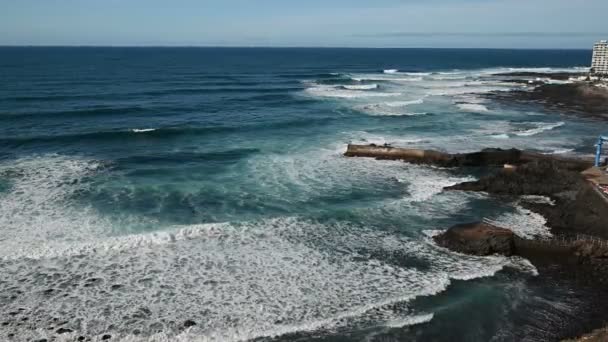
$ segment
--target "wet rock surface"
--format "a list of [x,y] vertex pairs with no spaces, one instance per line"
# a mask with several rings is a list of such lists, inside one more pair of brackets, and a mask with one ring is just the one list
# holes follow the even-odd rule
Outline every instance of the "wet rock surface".
[[[506,92],[498,92],[486,94],[485,96],[506,104],[515,104],[520,103],[537,104],[545,107],[551,110],[557,110],[582,116],[604,120],[608,120],[608,89],[597,86],[591,83],[583,82],[560,84],[547,84],[542,82],[530,84],[538,86],[531,90],[517,90]],[[529,82],[524,80],[523,84]]]
[[461,183],[447,188],[445,190],[482,191],[494,194],[519,196],[524,195],[538,195],[552,197],[560,197],[568,192],[577,191],[584,185],[584,179],[579,173],[590,164],[585,162],[578,166],[575,164],[567,162],[563,163],[557,160],[538,160],[520,166],[514,169],[502,169],[483,177],[477,181]]
[[510,230],[481,222],[476,223],[462,224],[451,227],[446,232],[434,237],[435,242],[439,245],[457,252],[475,255],[485,256],[495,254],[501,254],[509,256],[515,253],[514,233]]
[[591,162],[587,160],[571,159],[562,159],[538,153],[513,149],[504,149],[490,148],[471,153],[451,154],[433,150],[411,149],[400,148],[387,145],[377,145],[373,144],[365,145],[359,145],[349,144],[344,155],[348,157],[366,157],[384,160],[399,160],[415,164],[420,164],[435,165],[445,167],[502,167],[506,164],[515,165],[521,165],[533,162],[537,162],[550,161],[559,164],[560,168],[568,170],[574,170],[581,171],[591,166]]

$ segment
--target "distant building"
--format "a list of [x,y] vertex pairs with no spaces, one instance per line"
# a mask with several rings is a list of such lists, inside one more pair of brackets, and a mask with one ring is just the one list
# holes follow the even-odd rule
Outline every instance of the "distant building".
[[608,40],[602,40],[594,45],[593,52],[592,63],[590,72],[592,74],[604,77],[608,77]]

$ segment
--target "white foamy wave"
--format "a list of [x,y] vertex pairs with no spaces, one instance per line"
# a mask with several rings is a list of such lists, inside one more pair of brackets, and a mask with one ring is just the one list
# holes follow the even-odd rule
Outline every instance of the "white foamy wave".
[[367,90],[376,89],[380,87],[376,84],[364,84],[362,85],[347,85],[339,86],[339,87],[350,90]]
[[544,154],[566,154],[575,151],[574,149],[570,148],[563,148],[561,149],[556,149],[548,152],[544,152]]
[[408,191],[410,194],[410,200],[414,202],[421,202],[426,201],[438,194],[442,192],[444,188],[464,182],[474,181],[477,179],[473,177],[460,177],[450,176],[447,172],[429,168],[424,168],[420,170],[415,178],[405,179],[399,179],[400,182],[404,183],[408,183]]
[[[36,307],[28,316],[42,326],[49,326],[55,317],[78,317],[77,325],[67,318],[65,327],[73,329],[75,334],[93,336],[108,332],[117,340],[133,341],[155,338],[219,341],[237,341],[279,336],[290,333],[331,329],[345,325],[355,326],[361,322],[377,322],[378,317],[392,319],[388,307],[401,302],[407,310],[407,303],[416,297],[434,295],[445,290],[453,279],[472,279],[479,276],[489,276],[514,263],[510,259],[499,257],[481,258],[450,253],[429,244],[373,229],[342,223],[324,224],[292,218],[278,218],[254,222],[188,227],[182,229],[196,234],[183,234],[184,239],[169,239],[163,243],[138,243],[127,249],[101,249],[76,258],[59,256],[42,262],[22,261],[0,262],[6,276],[0,287],[5,295],[15,295],[5,310]],[[397,251],[421,259],[432,266],[427,269],[403,267],[365,256],[368,251]],[[54,332],[28,330],[25,326],[11,326],[12,331],[25,338],[42,338]],[[427,315],[401,315],[400,321],[394,321],[393,325],[421,324],[431,318]],[[183,332],[183,322],[189,318],[199,323]],[[130,335],[135,328],[143,333],[139,336]],[[69,294],[69,300],[58,300],[64,293]]]
[[59,246],[70,246],[74,243],[89,240],[93,237],[105,234],[111,230],[111,225],[91,208],[80,205],[73,199],[74,195],[88,188],[87,178],[98,173],[102,166],[100,162],[83,159],[74,159],[55,155],[19,159],[0,166],[0,174],[6,175],[10,183],[10,188],[6,193],[0,194],[0,250],[0,258],[18,258],[40,253],[48,249],[62,248]]
[[392,101],[380,103],[376,103],[357,106],[356,105],[355,109],[371,115],[386,116],[401,116],[424,115],[428,113],[424,112],[412,112],[403,108],[413,105],[423,104],[424,99],[415,99],[417,100],[399,101]]
[[434,318],[434,314],[430,314],[420,315],[391,320],[384,323],[384,325],[389,328],[402,328],[406,326],[411,326],[430,322]]
[[547,238],[552,236],[550,228],[546,226],[547,220],[541,215],[524,208],[519,205],[515,205],[514,212],[504,214],[499,216],[499,217],[486,219],[488,222],[494,225],[512,230],[518,236],[529,239],[540,237],[541,238]]
[[526,202],[542,204],[547,204],[553,206],[555,205],[555,201],[554,201],[548,197],[544,196],[532,195],[523,195],[525,196],[521,196],[521,200]]
[[552,130],[565,124],[564,122],[550,123],[536,122],[538,123],[529,123],[534,125],[538,126],[537,127],[521,131],[517,131],[512,134],[514,134],[520,136],[531,136],[536,135],[545,131]]
[[387,69],[383,71],[386,74],[394,74],[399,72],[399,70],[397,69]]
[[400,74],[371,74],[355,75],[351,77],[351,79],[358,82],[369,81],[374,82],[374,81],[399,83],[400,82],[407,82],[405,83],[422,81],[424,79],[419,76],[411,76],[404,74],[398,73]]
[[437,229],[429,229],[427,230],[423,230],[422,232],[426,237],[431,238],[432,238],[441,234],[445,232],[447,230]]
[[481,113],[489,111],[487,107],[481,104],[471,103],[460,103],[456,105],[460,110],[470,112],[477,112]]
[[567,67],[563,68],[547,67],[522,67],[518,68],[510,67],[498,67],[494,68],[490,68],[481,70],[480,74],[484,75],[493,74],[510,73],[517,72],[525,72],[548,73],[559,73],[563,72],[580,73],[585,73],[589,71],[589,67]]
[[131,131],[135,133],[141,133],[154,131],[157,129],[151,128],[147,128],[143,129],[132,129]]
[[389,107],[403,107],[411,105],[420,104],[424,103],[424,99],[420,99],[405,101],[400,101],[386,102],[382,104]]
[[402,95],[399,93],[375,92],[359,90],[341,89],[334,86],[317,85],[312,87],[305,90],[305,93],[317,97],[340,98],[354,99],[358,98],[375,97],[386,97],[397,96]]

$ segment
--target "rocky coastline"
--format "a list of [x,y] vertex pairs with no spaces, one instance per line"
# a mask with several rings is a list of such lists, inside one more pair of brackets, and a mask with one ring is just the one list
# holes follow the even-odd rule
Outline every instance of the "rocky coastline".
[[505,105],[524,104],[533,104],[542,106],[550,110],[573,114],[583,117],[604,120],[608,119],[608,87],[603,83],[581,80],[585,78],[586,74],[576,73],[549,73],[527,72],[518,72],[514,73],[494,74],[493,76],[502,77],[502,82],[524,84],[527,89],[492,92],[482,95]]
[[[593,294],[595,298],[589,298],[590,303],[608,303],[608,197],[597,190],[595,185],[589,181],[584,172],[592,166],[592,160],[562,158],[518,150],[487,149],[474,153],[456,154],[373,145],[349,145],[345,157],[367,157],[405,161],[411,163],[435,165],[445,167],[478,167],[487,173],[476,181],[462,183],[445,188],[444,191],[476,191],[511,200],[529,195],[541,196],[550,200],[535,202],[521,201],[522,206],[545,217],[554,238],[530,240],[519,237],[509,230],[483,221],[456,225],[434,237],[434,241],[441,246],[460,253],[484,256],[493,254],[516,255],[528,259],[538,270],[539,278],[551,282],[565,282]],[[593,314],[581,312],[580,321],[573,322],[558,335],[560,339],[575,338],[593,330],[602,328],[608,321],[608,311],[600,307]]]

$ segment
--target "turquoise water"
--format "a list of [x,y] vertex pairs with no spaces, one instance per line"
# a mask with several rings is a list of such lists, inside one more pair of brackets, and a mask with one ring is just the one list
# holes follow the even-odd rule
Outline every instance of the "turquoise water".
[[[513,229],[521,236],[548,236],[543,218],[520,207],[517,199],[495,199],[483,194],[440,191],[445,186],[476,178],[479,170],[452,170],[385,161],[341,157],[347,143],[374,143],[462,152],[488,147],[518,147],[554,154],[592,154],[594,137],[602,131],[597,123],[545,111],[543,107],[499,104],[485,98],[484,93],[523,88],[494,74],[515,71],[580,71],[589,59],[589,51],[465,50],[64,48],[0,48],[0,124],[0,260],[6,276],[0,283],[1,301],[8,311],[26,307],[35,323],[3,326],[0,330],[31,338],[49,334],[35,328],[54,324],[53,317],[67,321],[74,333],[91,336],[108,332],[127,341],[146,340],[152,335],[161,340],[219,340],[280,339],[379,340],[428,339],[451,341],[454,337],[441,331],[456,330],[459,340],[480,341],[522,338],[511,327],[520,310],[512,302],[533,302],[543,296],[527,284],[537,271],[526,260],[498,257],[479,258],[454,254],[433,245],[429,236],[454,224],[488,218]],[[198,324],[186,331],[181,325],[190,318]],[[551,315],[562,308],[545,308]]]

